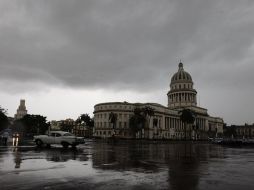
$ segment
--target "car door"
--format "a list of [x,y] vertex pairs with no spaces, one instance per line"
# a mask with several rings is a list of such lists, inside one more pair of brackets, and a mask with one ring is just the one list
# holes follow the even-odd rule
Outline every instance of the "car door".
[[51,132],[48,137],[47,140],[47,142],[45,143],[50,144],[54,144],[55,142],[55,133],[53,132]]
[[60,144],[62,140],[62,135],[59,133],[55,133],[55,144]]

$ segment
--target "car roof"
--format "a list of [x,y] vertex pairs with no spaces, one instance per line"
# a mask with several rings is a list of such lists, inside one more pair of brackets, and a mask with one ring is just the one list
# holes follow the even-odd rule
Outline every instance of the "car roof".
[[62,131],[50,131],[50,133],[54,133],[65,134],[70,132]]

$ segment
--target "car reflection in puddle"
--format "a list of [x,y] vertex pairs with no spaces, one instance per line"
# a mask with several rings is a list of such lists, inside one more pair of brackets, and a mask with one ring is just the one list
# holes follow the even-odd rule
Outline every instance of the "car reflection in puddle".
[[64,149],[60,147],[52,147],[54,148],[44,149],[40,148],[36,148],[35,151],[38,154],[42,154],[47,161],[60,162],[66,162],[69,160],[87,161],[88,159],[88,154],[83,151],[85,150],[77,148],[73,149]]

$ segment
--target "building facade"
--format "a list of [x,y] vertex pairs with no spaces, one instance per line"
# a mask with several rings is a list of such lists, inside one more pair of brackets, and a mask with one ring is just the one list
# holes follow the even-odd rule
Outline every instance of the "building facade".
[[234,126],[235,128],[236,134],[236,138],[254,138],[254,124],[250,125],[246,124],[245,125],[239,126]]
[[254,124],[250,125],[251,124],[247,124],[243,125],[237,125],[225,126],[224,131],[224,135],[227,137],[241,139],[253,139],[254,137]]
[[25,101],[26,100],[22,99],[20,100],[20,104],[17,110],[17,112],[14,116],[15,120],[23,118],[26,114],[27,116],[26,104],[25,106]]
[[[180,140],[185,139],[206,140],[210,137],[222,136],[223,132],[223,119],[218,117],[212,117],[208,115],[207,109],[203,108],[197,106],[197,97],[196,99],[197,92],[193,87],[193,83],[191,75],[188,72],[184,71],[183,64],[179,62],[178,71],[171,77],[170,89],[167,94],[168,98],[168,106],[164,106],[156,103],[139,103],[117,102],[113,102],[101,103],[94,106],[94,119],[95,123],[94,132],[94,137],[106,138],[114,136],[122,138],[135,138],[158,139],[176,139]],[[143,128],[135,133],[131,130],[130,119],[134,114],[134,110],[138,108],[142,109],[146,107],[152,108],[155,113],[151,116],[147,117],[147,127]],[[184,123],[180,118],[183,109],[189,109],[195,116],[195,120],[193,124]],[[117,117],[114,127],[109,118],[113,112]]]
[[91,137],[92,135],[92,131],[91,127],[87,126],[83,123],[82,124],[75,122],[75,120],[68,118],[70,119],[60,120],[61,121],[52,120],[50,123],[50,130],[53,131],[57,131],[62,130],[70,132],[76,135],[76,136],[87,137]]

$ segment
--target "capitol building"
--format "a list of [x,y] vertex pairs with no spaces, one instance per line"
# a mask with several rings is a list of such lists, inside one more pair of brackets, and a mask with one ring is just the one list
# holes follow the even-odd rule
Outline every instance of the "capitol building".
[[[113,136],[121,138],[125,138],[129,139],[134,138],[159,139],[180,140],[186,139],[191,140],[206,140],[210,137],[217,137],[222,136],[223,130],[223,119],[218,117],[213,117],[208,114],[207,109],[197,106],[197,92],[194,88],[192,78],[190,74],[184,70],[183,64],[180,62],[178,66],[178,71],[172,76],[170,84],[170,89],[167,94],[168,100],[168,105],[164,106],[156,103],[140,103],[118,102],[111,102],[101,103],[94,106],[94,118],[95,126],[93,136],[100,138],[108,138]],[[140,109],[150,107],[154,113],[147,120],[147,125],[134,134],[131,128],[130,118],[133,117],[135,109]],[[190,110],[195,116],[195,121],[191,124],[184,123],[181,119],[181,111],[186,109]],[[109,116],[113,114],[116,115],[116,120],[113,125]]]

